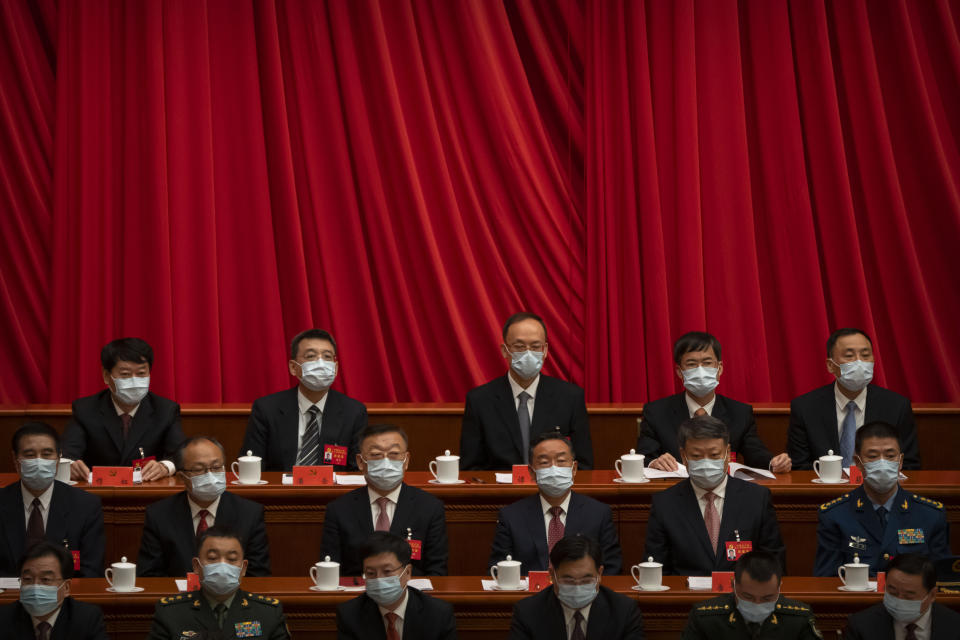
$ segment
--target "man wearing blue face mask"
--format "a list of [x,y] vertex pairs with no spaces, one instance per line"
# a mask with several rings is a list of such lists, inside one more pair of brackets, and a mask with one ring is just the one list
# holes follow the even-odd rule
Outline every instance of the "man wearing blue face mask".
[[570,440],[577,453],[577,462],[581,469],[593,469],[593,452],[583,390],[575,384],[541,374],[541,369],[548,354],[547,332],[543,320],[533,313],[523,312],[512,315],[506,322],[502,332],[501,354],[508,366],[507,374],[471,390],[467,393],[461,432],[460,453],[462,469],[509,469],[516,464],[528,464],[529,447],[539,433],[558,431]]
[[937,589],[935,566],[929,559],[922,555],[907,553],[895,557],[888,567],[883,602],[849,617],[844,634],[845,640],[874,640],[888,638],[899,640],[955,640],[960,632],[960,614],[935,602]]
[[147,507],[139,554],[137,560],[137,571],[140,576],[166,576],[181,577],[191,570],[198,537],[215,524],[237,532],[247,543],[244,553],[249,568],[247,573],[253,577],[270,575],[269,547],[264,522],[264,510],[262,505],[225,491],[226,485],[225,456],[221,444],[212,437],[198,436],[185,440],[174,456],[185,491],[153,503]]
[[622,561],[621,549],[610,507],[590,497],[573,492],[572,488],[578,465],[570,442],[557,433],[544,433],[539,436],[532,446],[529,457],[531,474],[536,477],[539,490],[537,494],[520,500],[501,509],[488,563],[490,567],[510,556],[521,563],[521,572],[548,570],[550,551],[557,542],[566,536],[583,535],[598,541],[602,548],[606,575],[620,574]]
[[420,640],[456,640],[456,629],[453,608],[450,604],[430,596],[408,585],[411,575],[411,547],[405,539],[389,533],[378,531],[370,535],[359,548],[365,585],[365,594],[337,606],[337,640],[399,640],[405,637]]
[[727,427],[716,418],[706,415],[692,418],[681,424],[678,435],[681,458],[689,474],[689,478],[653,495],[647,530],[645,556],[663,564],[663,574],[707,576],[714,571],[731,571],[738,556],[749,550],[762,550],[772,554],[785,564],[785,551],[769,488],[731,477],[727,474],[730,448]]
[[19,561],[20,592],[18,601],[0,608],[0,627],[3,637],[9,640],[108,640],[100,607],[76,601],[70,597],[71,579],[73,572],[73,559],[69,551],[62,546],[43,541],[31,547]]
[[826,367],[829,373],[836,378],[835,382],[795,398],[791,403],[787,450],[796,469],[811,469],[813,462],[831,451],[843,457],[843,467],[851,467],[856,433],[865,423],[882,421],[895,426],[904,457],[903,465],[905,469],[921,469],[916,428],[910,402],[907,398],[872,383],[875,363],[872,341],[862,330],[845,327],[834,332],[828,339]]
[[814,616],[809,606],[801,602],[783,597],[780,593],[782,571],[779,561],[773,555],[760,551],[752,551],[745,554],[738,560],[734,569],[733,593],[706,600],[695,606],[690,614],[687,625],[682,636],[682,640],[753,640],[759,638],[782,640],[822,640],[823,636],[817,628]]
[[155,614],[148,640],[212,639],[254,637],[270,640],[289,640],[290,636],[281,606],[277,599],[251,593],[240,589],[240,583],[247,570],[243,541],[238,533],[221,525],[215,525],[199,535],[196,554],[192,561],[193,571],[199,575],[201,590],[162,598],[156,607]]
[[605,640],[640,640],[644,637],[642,617],[636,602],[629,597],[616,593],[600,583],[604,569],[603,555],[600,546],[589,536],[576,535],[562,538],[554,546],[550,554],[550,569],[553,586],[520,601],[514,606],[509,639],[514,640],[552,640],[558,638],[573,640],[585,640],[589,638],[601,638]]
[[443,503],[431,494],[402,482],[410,460],[406,433],[397,426],[386,424],[370,424],[360,434],[360,451],[356,462],[366,478],[367,486],[352,491],[327,505],[319,557],[329,556],[340,564],[340,575],[357,576],[362,572],[361,544],[375,531],[385,531],[419,543],[419,556],[412,559],[411,568],[414,575],[446,575],[449,552]]
[[950,555],[949,542],[949,526],[942,503],[919,496],[899,486],[899,473],[903,459],[895,427],[882,422],[865,424],[856,434],[854,462],[864,475],[863,485],[820,507],[814,576],[835,576],[840,565],[853,561],[855,554],[863,564],[870,564],[870,574],[886,570],[890,559],[903,553],[919,553],[928,555],[934,561]]

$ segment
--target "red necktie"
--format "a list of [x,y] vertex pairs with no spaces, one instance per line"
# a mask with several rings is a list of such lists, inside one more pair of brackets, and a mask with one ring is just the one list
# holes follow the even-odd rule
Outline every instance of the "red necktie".
[[50,632],[51,626],[48,622],[44,621],[37,625],[38,640],[49,640],[50,636]]
[[704,512],[704,518],[707,530],[712,546],[712,550],[716,553],[719,535],[720,522],[720,518],[713,501],[718,497],[713,493],[708,491],[705,495],[706,505]]
[[198,538],[202,533],[208,529],[208,524],[206,519],[209,514],[207,510],[203,509],[198,512],[199,520],[197,527],[196,532]]
[[552,515],[552,519],[550,520],[547,534],[548,536],[548,553],[552,550],[554,546],[559,540],[563,538],[565,528],[560,518],[563,511],[561,507],[555,506],[548,511]]
[[906,626],[906,631],[905,640],[917,640],[916,632],[917,626],[915,623],[911,623]]
[[385,497],[380,497],[375,501],[379,508],[379,512],[375,528],[376,531],[390,531],[390,519],[387,512],[387,506],[389,502],[389,499]]
[[27,525],[27,548],[44,539],[45,533],[41,510],[41,503],[38,497],[33,499],[32,506],[32,510]]
[[586,640],[586,636],[583,628],[583,624],[584,619],[580,611],[580,610],[575,611],[573,618],[574,626],[569,640]]
[[393,612],[388,612],[385,616],[387,623],[387,640],[401,640],[401,636],[395,625],[400,616]]
[[124,440],[128,439],[127,438],[132,420],[132,416],[128,413],[122,413],[120,417],[122,422],[123,434]]
[[697,417],[702,416],[707,414],[706,410],[702,407],[699,407],[694,413],[694,417]]

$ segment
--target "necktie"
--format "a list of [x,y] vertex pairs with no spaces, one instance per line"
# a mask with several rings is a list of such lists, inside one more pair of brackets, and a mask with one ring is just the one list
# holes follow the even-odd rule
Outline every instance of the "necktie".
[[699,407],[694,413],[694,417],[697,417],[702,416],[707,414],[706,410],[702,407]]
[[396,626],[396,621],[400,618],[395,612],[387,612],[385,616],[387,623],[387,640],[401,640],[401,636]]
[[554,546],[564,535],[565,527],[560,517],[563,512],[562,507],[556,506],[550,508],[549,512],[552,516],[549,525],[547,534],[548,536],[548,553],[552,550]]
[[218,625],[222,629],[225,620],[227,608],[222,602],[215,607],[214,612]]
[[528,400],[532,397],[524,391],[517,395],[519,400],[518,409],[518,417],[522,442],[523,460],[524,464],[529,464],[530,428],[530,416],[528,408]]
[[885,529],[887,522],[888,511],[883,505],[877,508],[876,512],[879,518],[881,525],[881,527]]
[[37,630],[37,636],[38,640],[49,640],[50,636],[51,625],[48,622],[44,621],[38,624],[36,628]]
[[387,506],[390,501],[385,497],[380,497],[375,501],[379,508],[379,511],[375,527],[375,531],[389,531],[391,522],[387,512]]
[[704,496],[706,500],[706,506],[704,512],[704,518],[707,530],[711,543],[711,547],[714,553],[716,553],[719,535],[720,522],[720,518],[713,502],[717,496],[711,492],[707,492]]
[[320,413],[319,408],[315,405],[311,405],[308,410],[310,417],[303,436],[302,441],[296,463],[297,466],[310,466],[318,464],[319,444],[319,417]]
[[124,440],[126,440],[128,436],[129,431],[132,420],[132,416],[128,413],[122,413],[120,417],[122,422],[123,436]]
[[208,511],[203,509],[198,512],[199,519],[198,524],[196,530],[196,535],[199,537],[202,533],[208,529],[207,516],[210,515]]
[[41,503],[38,497],[33,499],[32,505],[32,509],[27,526],[27,546],[29,547],[38,542],[44,539],[45,532],[41,510]]
[[917,626],[915,623],[910,623],[905,626],[906,631],[905,640],[917,640],[916,632]]
[[856,429],[856,403],[853,401],[849,401],[846,407],[847,412],[844,418],[841,429],[840,451],[843,458],[842,466],[849,467],[852,463],[852,456],[854,452]]
[[579,609],[573,615],[574,627],[570,639],[573,640],[586,640],[583,624],[584,619]]

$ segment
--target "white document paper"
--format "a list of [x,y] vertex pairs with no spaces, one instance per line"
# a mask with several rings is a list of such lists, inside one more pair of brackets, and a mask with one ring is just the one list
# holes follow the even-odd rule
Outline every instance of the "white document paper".
[[366,486],[366,481],[365,476],[361,475],[350,475],[334,473],[334,482],[338,485],[345,485]]
[[[495,580],[481,580],[482,586],[484,591],[495,591],[496,582]],[[520,584],[520,588],[515,591],[526,591],[528,588],[528,578],[522,578]]]
[[776,478],[775,474],[766,469],[756,468],[750,467],[746,465],[734,462],[730,462],[729,467],[729,474],[736,478],[746,480],[753,480],[752,476],[746,472],[751,472],[767,478],[774,479]]
[[293,483],[293,479],[292,474],[286,473],[285,472],[282,476],[282,480],[281,481],[283,485],[292,485]]
[[175,582],[177,588],[179,592],[185,592],[188,590],[187,583],[187,579],[176,579]]
[[19,578],[13,577],[8,577],[4,578],[0,578],[0,589],[5,590],[19,590],[20,587]]
[[512,473],[495,473],[496,481],[498,483],[507,484],[511,484],[513,476]]
[[644,475],[648,478],[654,479],[661,478],[685,478],[689,477],[686,467],[679,462],[677,471],[664,471],[648,467],[644,469]]
[[408,585],[413,587],[422,591],[429,590],[433,590],[434,588],[430,579],[426,578],[421,578],[419,579],[413,578],[408,581]]
[[690,576],[687,578],[688,588],[692,590],[708,590],[712,589],[712,576]]

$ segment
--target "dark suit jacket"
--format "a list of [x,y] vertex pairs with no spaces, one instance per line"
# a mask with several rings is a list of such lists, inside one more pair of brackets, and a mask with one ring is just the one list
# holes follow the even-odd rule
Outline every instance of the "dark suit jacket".
[[[794,469],[811,469],[813,461],[833,450],[838,455],[840,450],[834,382],[792,400],[788,436],[787,451],[792,460]],[[876,421],[884,421],[897,428],[904,458],[903,469],[921,469],[916,428],[910,403],[907,398],[887,389],[871,384],[867,389],[864,424]]]
[[[421,560],[412,560],[413,575],[447,575],[448,543],[443,503],[433,495],[403,483],[391,524],[390,532],[405,539],[409,527],[413,539],[422,541]],[[362,560],[358,549],[374,531],[374,526],[367,487],[360,487],[333,501],[327,505],[322,537],[320,558],[329,555],[331,559],[340,563],[341,576],[357,576],[362,574]]]
[[[543,571],[548,570],[549,562],[544,518],[539,493],[520,500],[501,509],[488,564],[490,567],[510,555],[522,563],[521,571],[525,574],[530,570]],[[621,573],[622,561],[621,550],[610,507],[590,497],[572,491],[565,526],[565,536],[580,534],[592,538],[600,544],[603,552],[604,573],[609,576]]]
[[[66,597],[50,634],[50,640],[107,640],[102,611],[98,606],[77,601],[70,597]],[[35,640],[36,636],[30,616],[18,600],[0,608],[0,629],[4,630],[3,637],[9,640]]]
[[[850,616],[844,634],[844,640],[894,640],[894,621],[881,602]],[[960,614],[934,601],[932,615],[931,640],[956,640],[960,627]]]
[[[298,433],[300,412],[297,387],[259,398],[254,402],[240,454],[245,455],[248,450],[263,458],[263,471],[290,471],[295,464],[299,445]],[[367,424],[367,409],[362,403],[330,388],[327,393],[327,398],[320,424],[320,446],[321,456],[325,445],[348,446],[347,466],[335,466],[335,471],[356,470],[356,455],[359,450],[358,434]]]
[[62,448],[64,457],[84,461],[88,467],[99,466],[130,466],[134,460],[141,457],[138,449],[143,448],[145,456],[155,456],[159,460],[171,458],[176,449],[185,438],[181,428],[179,404],[150,392],[141,402],[132,420],[128,437],[124,442],[121,417],[116,413],[109,389],[97,394],[75,400],[72,407],[72,418],[63,435]]
[[718,542],[718,552],[710,548],[710,541],[697,499],[690,480],[684,480],[671,487],[653,495],[647,530],[645,556],[663,564],[663,575],[684,575],[705,576],[714,571],[733,571],[735,563],[726,559],[725,542],[736,540],[735,530],[739,531],[741,541],[752,541],[754,550],[764,550],[777,556],[785,567],[785,551],[769,488],[728,476]]
[[[402,638],[410,640],[456,640],[456,628],[452,605],[423,593],[412,587],[407,587],[408,599],[404,620]],[[386,631],[383,617],[380,613],[378,605],[365,593],[337,606],[337,640],[386,640]]]
[[[647,465],[662,454],[669,453],[680,460],[677,432],[679,425],[690,418],[684,392],[677,394],[645,404],[643,408],[643,420],[641,424],[641,433],[638,438],[636,451],[646,456],[645,461]],[[747,466],[766,469],[773,456],[758,435],[752,406],[717,394],[711,415],[725,423],[729,430],[731,450],[740,454]]]
[[[185,491],[153,503],[147,507],[145,521],[137,563],[137,575],[150,577],[182,577],[192,570],[192,560],[196,555],[196,538],[187,494]],[[229,492],[224,492],[220,499],[215,520],[217,525],[226,526],[240,534],[245,541],[244,556],[248,560],[247,577],[270,576],[269,547],[265,528],[263,505],[237,496]]]
[[[507,374],[469,391],[466,398],[460,445],[461,467],[465,469],[509,469],[515,464],[523,464],[522,440],[516,406]],[[574,384],[541,374],[530,429],[530,441],[533,442],[538,434],[551,431],[558,426],[562,435],[570,437],[580,469],[593,469],[593,453],[583,389]]]
[[[585,638],[609,640],[640,640],[644,637],[641,613],[636,601],[626,596],[615,592],[601,585],[597,596],[590,607]],[[568,636],[562,606],[553,588],[548,588],[535,595],[520,600],[514,605],[509,640],[566,640]]]
[[[54,544],[63,545],[65,539],[69,550],[80,552],[80,571],[74,574],[78,577],[102,577],[104,569],[105,537],[101,500],[98,496],[54,480],[54,486],[44,537]],[[0,565],[0,576],[17,576],[17,562],[25,550],[26,540],[26,523],[21,485],[19,481],[0,490]]]

